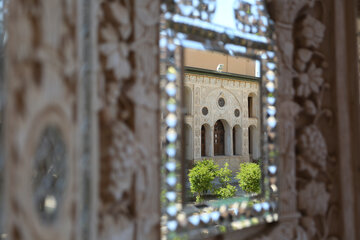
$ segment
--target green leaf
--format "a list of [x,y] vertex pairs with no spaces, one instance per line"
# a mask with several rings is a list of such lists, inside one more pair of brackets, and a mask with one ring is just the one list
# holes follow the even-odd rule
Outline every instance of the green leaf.
[[259,165],[255,163],[243,163],[241,164],[240,165],[240,170],[236,177],[239,181],[239,185],[245,192],[252,193],[260,193],[261,189],[260,188],[261,174],[261,170]]
[[209,159],[197,162],[194,167],[190,170],[188,175],[190,184],[190,189],[192,193],[197,195],[196,200],[198,202],[199,202],[203,199],[203,195],[207,192],[213,190],[213,184],[212,182],[215,178],[216,177],[219,166],[212,161],[214,160]]

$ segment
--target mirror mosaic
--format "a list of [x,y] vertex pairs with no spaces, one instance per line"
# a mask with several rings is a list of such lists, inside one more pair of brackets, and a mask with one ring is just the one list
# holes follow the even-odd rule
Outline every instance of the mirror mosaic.
[[[190,182],[187,177],[184,186],[186,198],[184,199],[185,203],[198,203],[194,197],[201,198],[206,198],[211,201],[219,198],[240,197],[245,194],[238,186],[236,178],[241,163],[257,163],[261,160],[260,141],[260,79],[255,76],[256,66],[255,62],[249,59],[230,56],[214,52],[189,49],[184,49],[184,70],[183,107],[184,111],[183,132],[183,156],[186,176],[191,176]],[[212,163],[224,176],[216,176],[210,183],[215,190],[207,189],[205,193],[200,192],[196,197],[197,189],[206,187],[198,184],[199,179],[208,175],[206,171],[201,176],[201,170],[209,168]],[[206,160],[211,161],[205,166],[197,165]],[[260,167],[257,175],[260,179]],[[246,165],[252,166],[259,167],[253,164]]]
[[266,12],[266,6],[262,1],[240,0],[217,1],[213,0],[177,0],[163,2],[161,6],[162,13],[160,35],[160,63],[162,98],[162,127],[161,131],[162,167],[162,239],[199,239],[264,223],[278,221],[277,153],[276,106],[277,69],[272,22]]

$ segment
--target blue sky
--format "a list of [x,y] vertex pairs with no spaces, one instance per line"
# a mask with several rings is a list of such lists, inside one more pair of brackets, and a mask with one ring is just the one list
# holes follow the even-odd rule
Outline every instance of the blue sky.
[[233,8],[233,7],[235,0],[218,0],[216,4],[216,11],[213,17],[212,22],[220,25],[232,28],[236,28],[235,23],[234,19],[235,19]]
[[[216,11],[213,17],[212,22],[217,24],[231,28],[236,28],[235,22],[235,18],[233,9],[234,3],[237,0],[218,0],[217,3],[216,7]],[[255,75],[260,78],[260,62],[256,61],[255,71]]]

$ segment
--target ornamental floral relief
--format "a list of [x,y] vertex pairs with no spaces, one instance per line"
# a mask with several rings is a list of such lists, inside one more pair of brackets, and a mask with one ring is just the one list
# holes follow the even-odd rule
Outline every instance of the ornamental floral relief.
[[[331,228],[339,218],[338,199],[333,197],[337,190],[337,176],[333,173],[337,163],[334,154],[335,149],[330,149],[326,140],[330,136],[324,137],[324,129],[332,127],[333,121],[332,115],[333,109],[328,108],[329,103],[325,103],[329,97],[331,89],[331,81],[325,73],[327,65],[327,56],[323,52],[325,43],[329,49],[329,42],[324,42],[324,37],[326,33],[326,22],[324,16],[325,12],[332,6],[326,1],[272,1],[273,13],[276,18],[280,65],[280,81],[279,92],[280,96],[279,109],[280,128],[281,164],[282,171],[286,172],[281,183],[281,207],[283,216],[293,216],[298,222],[282,222],[270,234],[258,239],[339,239],[339,228]],[[334,130],[331,134],[335,138]]]
[[[100,61],[99,94],[101,101],[100,116],[101,169],[99,223],[100,239],[156,239],[156,232],[159,216],[149,214],[156,201],[156,186],[148,186],[156,176],[156,154],[152,153],[146,142],[149,138],[150,133],[140,133],[141,123],[150,126],[155,122],[153,118],[158,94],[156,62],[157,56],[157,17],[158,1],[132,1],[128,0],[108,1],[104,0],[100,2],[99,17],[99,57]],[[334,150],[329,148],[322,128],[332,124],[332,109],[328,109],[324,102],[331,89],[330,79],[326,76],[327,56],[323,53],[324,37],[327,31],[323,16],[319,12],[325,11],[331,4],[325,1],[313,0],[272,0],[270,4],[276,23],[280,75],[279,98],[280,140],[281,168],[284,173],[281,183],[281,215],[295,219],[294,221],[282,222],[269,234],[258,239],[296,239],[300,240],[323,239],[338,239],[338,232],[336,228],[329,228],[338,217],[338,200],[333,197],[336,186],[336,175],[332,174],[336,165]],[[194,104],[200,104],[200,89],[194,89]],[[196,151],[201,152],[197,146]],[[242,105],[246,106],[246,100]]]
[[[158,34],[159,0],[98,0],[98,72],[100,171],[98,216],[99,240],[124,239],[159,239],[159,165],[158,150],[153,140],[158,138],[158,68]],[[291,221],[281,220],[271,233],[258,238],[262,240],[289,240],[335,240],[340,239],[339,194],[338,162],[335,148],[328,143],[330,137],[337,138],[335,131],[325,130],[335,128],[330,93],[334,87],[330,75],[334,70],[327,68],[329,56],[326,51],[333,50],[332,43],[324,41],[332,21],[326,21],[326,13],[333,5],[333,1],[319,0],[267,0],[276,22],[280,76],[279,97],[279,123],[281,166],[283,175],[281,181],[281,216],[289,217]],[[25,149],[32,136],[34,123],[37,123],[37,116],[51,116],[54,104],[65,120],[59,123],[64,131],[65,140],[72,159],[78,159],[76,142],[78,125],[78,81],[79,69],[77,51],[78,47],[77,30],[77,1],[45,1],[13,0],[11,4],[11,14],[9,20],[8,72],[9,76],[6,115],[8,124],[5,128],[9,161],[7,168],[11,185],[7,189],[6,200],[11,203],[6,211],[13,213],[7,220],[11,239],[47,240],[54,236],[58,239],[77,239],[78,230],[76,224],[79,218],[74,212],[79,206],[79,186],[75,183],[78,176],[76,161],[72,163],[65,210],[58,226],[53,229],[42,226],[37,220],[28,201],[27,175],[31,166],[27,160],[32,156],[30,149]],[[196,88],[194,102],[199,105],[202,100],[200,88]],[[196,152],[200,155],[200,133],[196,130]],[[245,109],[247,104],[244,98],[240,108]],[[244,126],[244,136],[246,140],[248,132]],[[204,78],[204,82],[217,80]],[[244,120],[243,125],[247,127],[248,121]],[[242,149],[247,152],[247,144]]]
[[[325,215],[327,211],[329,199],[330,197],[328,192],[327,192],[325,183],[321,182],[317,182],[313,180],[313,181],[307,184],[304,189],[300,190],[299,193],[299,209],[304,211],[305,212],[307,216]],[[311,199],[311,201],[308,200]]]
[[[101,106],[99,119],[100,145],[100,170],[99,233],[100,239],[111,239],[115,234],[130,239],[135,230],[135,226],[132,220],[135,210],[133,194],[131,192],[134,187],[133,181],[131,180],[134,176],[133,170],[135,161],[126,161],[129,159],[124,159],[124,154],[128,157],[134,160],[135,156],[131,156],[132,149],[124,149],[130,141],[134,142],[134,134],[131,129],[133,126],[133,104],[125,95],[123,89],[128,86],[131,81],[132,67],[129,56],[134,54],[130,50],[131,39],[133,36],[133,25],[131,22],[131,10],[133,4],[129,1],[101,1],[98,12],[99,18],[98,43],[100,66],[99,97],[100,95]],[[121,200],[122,204],[116,204],[120,202]]]
[[158,47],[157,42],[158,30],[156,26],[158,19],[158,1],[144,1],[122,0],[112,1],[104,0],[99,3],[98,16],[98,42],[99,76],[98,80],[100,104],[99,118],[100,158],[99,213],[99,239],[153,239],[158,231],[157,227],[160,211],[155,208],[154,204],[158,199],[158,181],[153,180],[159,176],[158,170],[157,146],[153,140],[158,138],[158,131],[154,124],[158,119],[157,111],[158,105],[158,75],[157,64]]
[[[318,50],[324,38],[325,26],[319,19],[309,14],[303,16],[299,15],[295,23],[300,29],[295,35],[296,46],[294,54],[302,59],[294,62],[294,84],[296,91],[296,102],[301,105],[305,106],[299,114],[297,127],[297,171],[298,207],[303,217],[300,223],[307,233],[309,239],[327,239],[330,237],[326,227],[328,224],[327,212],[330,204],[330,179],[320,177],[327,174],[329,156],[327,144],[322,132],[318,127],[319,121],[326,124],[330,124],[331,110],[327,109],[323,105],[324,95],[328,93],[329,85],[324,79],[323,74],[323,69],[326,64],[325,56]],[[317,8],[323,7],[319,1]],[[314,233],[314,228],[319,229]]]
[[304,7],[308,7],[312,8],[317,0],[265,0],[270,3],[273,11],[272,17],[278,22],[284,23],[285,24],[293,24],[297,15]]

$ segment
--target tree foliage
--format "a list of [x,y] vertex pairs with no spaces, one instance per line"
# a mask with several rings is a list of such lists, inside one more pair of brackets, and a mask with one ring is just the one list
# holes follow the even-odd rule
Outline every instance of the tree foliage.
[[229,165],[228,163],[225,163],[224,167],[219,170],[218,169],[217,176],[222,186],[222,187],[226,187],[229,182],[230,182],[232,174],[231,170],[229,168],[228,169]]
[[[203,200],[203,195],[209,192],[214,193],[219,197],[224,199],[235,196],[236,191],[236,187],[230,184],[232,173],[229,168],[229,164],[226,162],[224,167],[220,169],[218,165],[214,163],[214,161],[210,159],[198,162],[197,162],[193,168],[189,172],[190,189],[193,194],[196,194],[196,201],[199,202]],[[221,185],[219,188],[215,188],[213,181],[217,178]]]
[[221,182],[221,187],[215,190],[216,194],[219,198],[220,198],[224,199],[229,198],[234,196],[236,192],[236,187],[231,185],[230,183],[232,174],[231,170],[227,167],[229,167],[229,163],[225,163],[224,167],[219,170],[218,169],[217,176],[218,177],[220,184]]
[[197,196],[196,195],[197,202],[201,201],[203,199],[203,195],[207,192],[213,190],[213,181],[217,175],[217,173],[219,166],[213,162],[214,161],[209,159],[207,160],[200,161],[195,164],[195,165],[189,172],[190,189],[192,193],[196,194]]
[[260,193],[261,170],[259,165],[255,163],[244,163],[240,164],[240,170],[236,177],[239,181],[239,185],[245,192],[250,193]]
[[216,190],[216,193],[219,198],[226,199],[234,196],[236,192],[236,187],[231,185],[232,184],[228,184],[224,187],[220,187],[220,188]]

